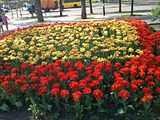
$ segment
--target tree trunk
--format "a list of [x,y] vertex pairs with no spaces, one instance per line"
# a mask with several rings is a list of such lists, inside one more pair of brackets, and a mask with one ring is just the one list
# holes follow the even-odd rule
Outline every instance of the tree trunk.
[[62,11],[63,11],[62,4],[62,0],[59,0],[59,4],[60,16],[63,16]]
[[89,0],[90,8],[90,13],[92,14],[93,13],[92,4],[92,0]]
[[86,8],[86,2],[85,4],[86,0],[81,0],[81,18],[83,19],[87,19]]
[[106,1],[102,0],[103,8],[103,14],[105,17],[105,2]]
[[121,12],[121,0],[119,0],[119,12]]
[[10,2],[9,5],[11,13],[12,18],[14,18],[12,9],[11,4]]
[[44,20],[41,7],[41,1],[39,0],[34,0],[35,10],[37,16],[38,22],[44,22]]
[[131,16],[133,16],[133,12],[134,0],[131,0]]

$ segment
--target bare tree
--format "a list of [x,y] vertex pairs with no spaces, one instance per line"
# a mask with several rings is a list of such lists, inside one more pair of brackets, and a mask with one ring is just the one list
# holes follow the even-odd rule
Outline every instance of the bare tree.
[[121,12],[121,0],[119,0],[119,12]]
[[81,18],[83,19],[87,19],[86,8],[86,0],[81,0]]
[[133,16],[133,12],[134,0],[131,0],[131,16]]
[[37,16],[38,22],[44,22],[44,20],[41,7],[41,1],[39,0],[34,0],[35,10]]
[[63,16],[62,11],[63,11],[62,4],[62,0],[59,0],[59,4],[60,16]]
[[92,0],[89,0],[90,8],[90,13],[92,14],[93,13],[92,4]]

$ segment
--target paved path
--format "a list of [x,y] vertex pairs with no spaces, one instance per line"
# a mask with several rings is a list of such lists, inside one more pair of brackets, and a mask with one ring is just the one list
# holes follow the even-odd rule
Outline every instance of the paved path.
[[[64,9],[63,14],[65,16],[61,17],[60,18],[59,13],[58,9],[50,12],[51,13],[43,13],[44,18],[45,22],[44,23],[64,22],[70,22],[87,21],[102,20],[118,18],[126,17],[130,17],[130,3],[123,3],[122,6],[122,13],[118,13],[119,5],[118,3],[106,3],[105,6],[106,10],[106,14],[104,17],[102,14],[102,3],[95,3],[97,4],[93,4],[93,10],[94,14],[90,14],[89,12],[90,10],[88,6],[87,9],[87,15],[88,19],[80,19],[81,15],[81,8],[76,8]],[[13,18],[11,17],[11,13],[9,13],[7,14],[11,20],[10,19],[9,29],[12,30],[14,29],[26,27],[39,24],[43,24],[42,23],[38,23],[36,18],[31,18],[31,16],[28,11],[22,10],[22,19],[20,16],[16,18]],[[139,17],[145,20],[149,23],[153,22],[152,21],[150,14],[151,9],[157,5],[158,4],[157,2],[153,2],[147,3],[139,2],[141,3],[135,3],[134,6],[134,14],[138,16],[134,16],[130,18],[135,18]],[[14,17],[18,16],[17,15],[15,11],[14,12]]]

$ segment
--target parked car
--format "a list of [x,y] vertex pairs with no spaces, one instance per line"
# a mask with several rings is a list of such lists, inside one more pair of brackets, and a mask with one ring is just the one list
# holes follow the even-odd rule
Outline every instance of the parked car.
[[4,5],[2,5],[0,9],[1,9],[1,12],[9,12],[9,7],[8,7]]

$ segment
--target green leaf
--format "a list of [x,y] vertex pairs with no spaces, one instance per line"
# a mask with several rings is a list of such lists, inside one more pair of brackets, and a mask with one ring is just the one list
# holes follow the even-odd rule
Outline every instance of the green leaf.
[[49,111],[51,111],[52,105],[47,105]]
[[0,110],[5,111],[9,111],[10,110],[7,104],[5,103],[4,103],[0,106]]
[[125,112],[121,107],[120,110],[119,108],[116,114],[116,115],[120,115],[125,113]]
[[128,105],[127,107],[135,111],[135,109],[132,105]]
[[20,108],[22,105],[22,103],[20,102],[15,102],[15,106],[18,108]]

